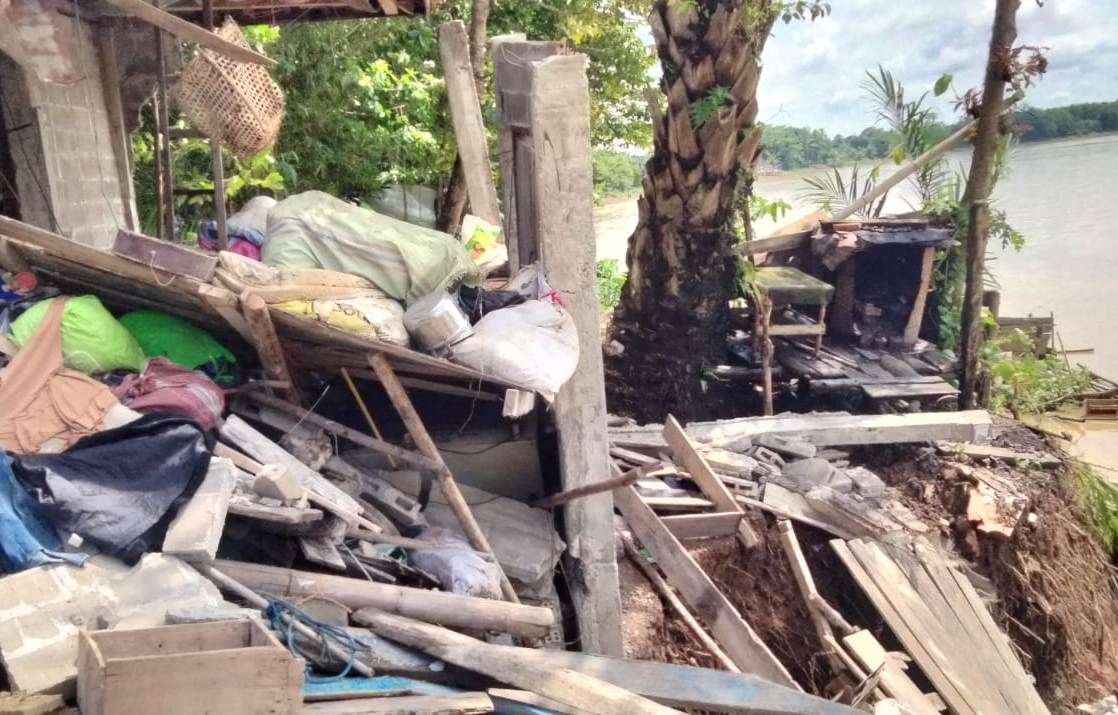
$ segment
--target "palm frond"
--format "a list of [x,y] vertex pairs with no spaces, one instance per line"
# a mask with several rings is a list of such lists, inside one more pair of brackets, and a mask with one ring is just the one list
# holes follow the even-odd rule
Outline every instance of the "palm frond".
[[[797,200],[810,203],[831,213],[839,212],[873,190],[876,185],[879,174],[878,167],[874,166],[868,172],[864,172],[858,165],[853,165],[848,176],[844,176],[838,167],[832,167],[829,172],[816,176],[805,177],[803,182],[807,185],[796,192]],[[872,216],[880,216],[887,196],[883,196],[863,213]]]

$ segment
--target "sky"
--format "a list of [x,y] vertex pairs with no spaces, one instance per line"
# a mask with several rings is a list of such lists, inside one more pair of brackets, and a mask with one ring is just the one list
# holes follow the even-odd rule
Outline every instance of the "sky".
[[[814,22],[796,21],[789,25],[778,23],[764,50],[762,79],[759,90],[760,118],[767,123],[822,128],[831,133],[854,134],[874,121],[861,84],[866,72],[881,63],[902,82],[908,95],[930,89],[943,73],[954,74],[954,89],[960,93],[981,84],[993,16],[994,0],[831,0],[832,15]],[[1018,43],[1048,47],[1048,72],[1027,92],[1026,103],[1039,107],[1118,99],[1118,0],[1046,0],[1042,8],[1033,0],[1023,0],[1018,16]],[[936,105],[945,121],[955,119],[951,91]]]

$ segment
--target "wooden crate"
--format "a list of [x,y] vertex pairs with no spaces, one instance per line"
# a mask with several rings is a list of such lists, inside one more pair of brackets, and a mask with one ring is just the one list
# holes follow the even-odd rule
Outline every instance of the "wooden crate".
[[262,623],[252,620],[181,625],[137,630],[81,631],[79,647],[78,702],[83,715],[133,715],[137,713],[168,715],[235,713],[240,715],[300,713],[302,706],[305,660],[292,655]]

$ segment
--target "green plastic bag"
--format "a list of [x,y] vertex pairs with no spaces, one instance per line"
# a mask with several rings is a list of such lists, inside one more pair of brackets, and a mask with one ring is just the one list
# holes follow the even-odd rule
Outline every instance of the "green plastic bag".
[[120,323],[131,333],[147,358],[163,357],[183,367],[190,369],[204,369],[220,384],[218,377],[236,362],[235,356],[207,332],[175,316],[157,311],[134,311],[121,316]]
[[[62,346],[65,366],[87,374],[123,369],[141,372],[145,363],[144,353],[133,337],[101,303],[95,295],[68,298],[62,317]],[[11,336],[16,345],[23,346],[32,336],[49,307],[51,300],[39,301],[11,324]]]

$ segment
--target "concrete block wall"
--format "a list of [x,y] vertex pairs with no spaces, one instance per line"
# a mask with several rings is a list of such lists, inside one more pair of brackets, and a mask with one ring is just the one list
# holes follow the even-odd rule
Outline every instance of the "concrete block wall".
[[[23,145],[12,147],[23,220],[57,231],[80,243],[106,249],[111,246],[118,228],[126,227],[125,206],[105,98],[96,32],[89,23],[68,23],[58,33],[62,51],[73,52],[85,73],[74,83],[46,83],[8,60],[2,64],[6,73],[17,72],[22,75],[23,92],[6,89],[14,82],[5,81],[5,104],[15,112],[28,118],[31,126],[18,132],[14,139]],[[26,106],[20,106],[18,96],[13,104],[8,97],[23,94]]]

